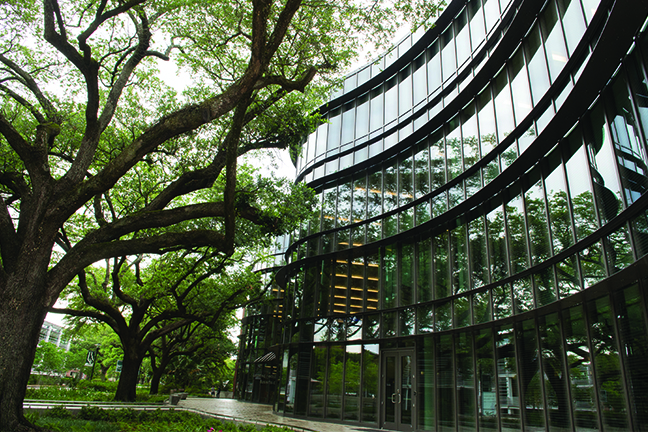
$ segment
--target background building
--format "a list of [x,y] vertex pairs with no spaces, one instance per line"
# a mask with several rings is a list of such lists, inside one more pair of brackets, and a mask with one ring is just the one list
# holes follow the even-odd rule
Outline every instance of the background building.
[[286,245],[287,264],[278,271],[273,298],[247,311],[243,328],[237,390],[242,399],[274,403],[278,413],[402,430],[463,431],[630,431],[648,430],[648,346],[646,289],[648,285],[648,77],[648,2],[595,0],[473,0],[451,2],[430,32],[407,37],[385,57],[347,77],[343,87],[321,111],[327,120],[307,139],[297,166],[298,178],[319,191],[319,211]]

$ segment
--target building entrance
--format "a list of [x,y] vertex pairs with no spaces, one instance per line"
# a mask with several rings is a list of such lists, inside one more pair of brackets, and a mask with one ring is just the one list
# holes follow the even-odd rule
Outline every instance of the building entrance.
[[381,407],[383,428],[402,431],[413,431],[415,427],[416,412],[415,397],[415,357],[413,348],[408,350],[387,351],[383,352],[382,365],[382,396]]

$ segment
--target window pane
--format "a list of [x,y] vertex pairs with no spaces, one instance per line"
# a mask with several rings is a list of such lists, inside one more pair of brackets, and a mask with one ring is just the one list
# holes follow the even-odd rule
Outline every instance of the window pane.
[[327,403],[326,418],[341,419],[342,407],[342,391],[345,380],[344,379],[344,347],[337,345],[335,345],[330,347],[329,362],[329,374],[327,384]]
[[313,348],[312,376],[316,378],[311,384],[310,389],[310,400],[308,416],[323,418],[324,413],[324,385],[326,377],[326,361],[327,349],[323,346],[317,346]]
[[550,2],[541,15],[541,27],[545,42],[545,47],[547,54],[551,79],[554,81],[566,63],[568,59],[563,36],[562,28],[558,20],[558,16],[555,3]]
[[360,381],[361,345],[350,345],[346,347],[346,358],[344,376],[344,420],[359,421]]
[[439,338],[437,346],[436,359],[436,380],[438,408],[438,431],[445,432],[455,431],[455,405],[454,401],[455,395],[455,384],[452,349],[452,339],[450,335],[444,335]]
[[362,377],[362,422],[371,423],[376,423],[378,418],[378,399],[379,367],[379,345],[363,345],[362,357],[362,366],[363,370]]
[[599,409],[602,414],[605,429],[624,429],[628,427],[627,420],[627,411],[622,380],[620,360],[616,340],[613,336],[615,333],[613,317],[608,296],[587,303],[592,349],[593,347],[594,364],[596,373],[597,389],[601,405]]

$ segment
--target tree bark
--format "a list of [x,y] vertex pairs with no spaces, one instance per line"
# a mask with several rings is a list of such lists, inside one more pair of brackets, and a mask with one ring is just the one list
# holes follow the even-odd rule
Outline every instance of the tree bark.
[[136,393],[139,370],[144,357],[145,356],[140,354],[135,341],[131,341],[128,345],[124,344],[124,356],[122,366],[122,370],[120,374],[117,390],[114,399],[116,401],[134,402],[136,398]]
[[[23,416],[23,403],[41,328],[47,312],[45,286],[42,280],[46,272],[37,265],[30,267],[19,265],[15,272],[11,273],[0,288],[0,341],[2,341],[2,355],[0,355],[0,432],[33,431],[34,427]],[[50,254],[45,253],[47,262]]]
[[155,395],[159,393],[159,386],[161,378],[164,372],[165,371],[160,368],[159,368],[153,372],[152,377],[150,384],[150,389],[149,394],[151,395]]

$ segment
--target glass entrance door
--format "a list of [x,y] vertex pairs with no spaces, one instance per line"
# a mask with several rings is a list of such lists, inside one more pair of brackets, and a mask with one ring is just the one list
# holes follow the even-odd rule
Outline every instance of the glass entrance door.
[[383,390],[382,395],[382,418],[383,428],[388,429],[404,431],[414,430],[415,408],[415,382],[414,349],[391,351],[385,352],[383,356],[382,373]]

